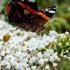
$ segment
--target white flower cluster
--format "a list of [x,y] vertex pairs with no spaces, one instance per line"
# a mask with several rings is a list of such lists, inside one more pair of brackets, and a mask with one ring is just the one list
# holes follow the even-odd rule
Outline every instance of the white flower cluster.
[[[42,36],[38,35],[35,33],[23,31],[19,29],[17,29],[17,28],[10,25],[6,22],[2,20],[0,20],[0,70],[2,69],[3,70],[7,70],[5,69],[12,70],[16,70],[14,69],[19,70],[50,70],[50,67],[49,62],[53,64],[53,66],[57,66],[55,65],[57,64],[53,63],[59,59],[58,57],[58,53],[56,51],[55,53],[53,49],[47,49],[46,46],[48,46],[49,42],[51,42],[55,41],[57,36],[59,35],[54,31],[49,32],[49,35],[45,35],[45,34]],[[8,38],[8,36],[9,34],[10,38]]]

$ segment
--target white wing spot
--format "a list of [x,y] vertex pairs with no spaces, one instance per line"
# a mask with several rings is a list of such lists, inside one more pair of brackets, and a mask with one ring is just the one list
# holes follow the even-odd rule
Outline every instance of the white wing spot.
[[49,11],[49,9],[45,9],[45,11]]
[[35,2],[35,0],[27,0],[31,2]]
[[55,13],[55,11],[51,10],[49,10],[49,13]]

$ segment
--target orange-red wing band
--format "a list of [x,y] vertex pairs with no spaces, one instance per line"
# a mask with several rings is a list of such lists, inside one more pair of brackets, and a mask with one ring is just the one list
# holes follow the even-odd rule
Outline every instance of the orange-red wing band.
[[23,4],[25,3],[18,2],[19,5],[23,8],[29,11],[30,13],[41,16],[41,17],[47,21],[49,18],[49,17],[44,14],[45,13],[39,12],[31,8],[27,5]]
[[8,3],[5,8],[5,13],[8,17],[11,10],[11,5]]

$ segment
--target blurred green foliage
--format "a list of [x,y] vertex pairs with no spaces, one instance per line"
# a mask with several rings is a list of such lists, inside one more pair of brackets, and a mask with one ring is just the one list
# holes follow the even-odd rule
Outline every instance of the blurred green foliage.
[[63,61],[63,70],[70,70],[70,60],[65,60],[67,61]]
[[70,22],[70,6],[68,4],[65,4],[58,6],[56,11],[56,15],[60,17],[64,18],[68,21]]
[[56,18],[48,19],[50,20],[46,23],[45,23],[44,27],[49,31],[50,30],[54,30],[60,33],[62,32],[69,31],[70,33],[70,24],[68,24],[66,20],[62,18],[58,17],[54,17]]

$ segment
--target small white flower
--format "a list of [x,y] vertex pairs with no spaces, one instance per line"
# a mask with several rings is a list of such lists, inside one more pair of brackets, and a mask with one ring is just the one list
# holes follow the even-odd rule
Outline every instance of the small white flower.
[[19,64],[17,63],[15,67],[15,69],[19,69]]
[[47,63],[49,59],[48,58],[44,58],[44,61]]
[[43,55],[40,51],[37,55],[37,57],[42,58],[43,58]]
[[62,56],[65,58],[67,58],[67,56],[65,55]]
[[22,55],[18,57],[20,61],[28,62],[28,60],[24,58],[26,57],[23,55]]
[[1,70],[1,62],[0,64],[0,70]]
[[38,57],[34,56],[31,58],[32,62],[36,62],[37,58]]
[[9,62],[6,62],[6,69],[11,69],[11,66]]
[[2,41],[0,41],[0,45],[1,45],[5,42]]
[[60,34],[60,38],[66,38],[66,35],[64,34]]
[[55,60],[53,56],[50,56],[50,57],[49,61],[52,62],[56,61]]
[[14,59],[14,58],[10,60],[11,67],[12,65],[14,67],[16,65],[16,61]]
[[68,51],[70,50],[66,50],[66,53],[70,52]]
[[69,42],[66,42],[66,45],[70,45]]
[[67,31],[64,33],[67,35],[69,35],[69,32]]
[[26,58],[22,61],[26,63],[28,62],[28,59]]
[[1,66],[5,66],[8,61],[4,60],[1,61]]
[[52,30],[53,31],[49,31],[49,36],[56,38],[58,36],[57,32]]
[[70,59],[70,57],[66,57],[68,58],[69,61]]
[[51,54],[48,52],[44,52],[43,56],[46,58],[46,57],[49,58],[50,58]]
[[22,49],[21,50],[25,52],[25,50],[26,52],[28,48],[27,47],[27,46],[22,46]]
[[50,52],[48,53],[53,54],[54,52],[54,50],[52,49],[48,49],[47,52]]
[[13,55],[18,58],[22,55],[21,51],[18,51]]
[[32,59],[30,59],[29,62],[31,65],[33,63]]
[[58,61],[60,61],[60,58],[58,58]]
[[53,54],[53,56],[55,59],[56,61],[58,59],[58,55],[57,52]]
[[0,55],[0,63],[2,59],[2,58]]
[[3,45],[0,45],[0,51],[3,47]]
[[20,70],[24,70],[24,64],[22,63],[17,63],[15,67],[15,69]]
[[11,52],[7,47],[5,51],[6,54],[10,54]]
[[36,70],[36,66],[32,66],[31,68],[32,70]]
[[22,37],[18,36],[14,36],[12,39],[12,43],[13,42],[19,43],[23,41]]
[[25,35],[24,33],[23,40],[24,41],[29,37],[27,33]]
[[44,44],[40,44],[38,47],[39,50],[45,49],[45,45]]
[[60,46],[62,46],[62,43],[60,42],[57,44]]
[[32,69],[28,67],[27,69],[26,67],[26,70],[30,70]]
[[41,65],[44,65],[45,64],[44,59],[41,59],[37,62]]
[[5,56],[5,51],[3,51],[5,50],[1,51],[0,55],[3,56]]
[[15,32],[14,30],[14,35],[16,35],[20,36],[22,33],[23,32],[19,29],[18,28]]
[[50,70],[50,67],[47,63],[45,67],[46,70]]
[[57,63],[53,63],[53,66],[56,67],[57,65]]

